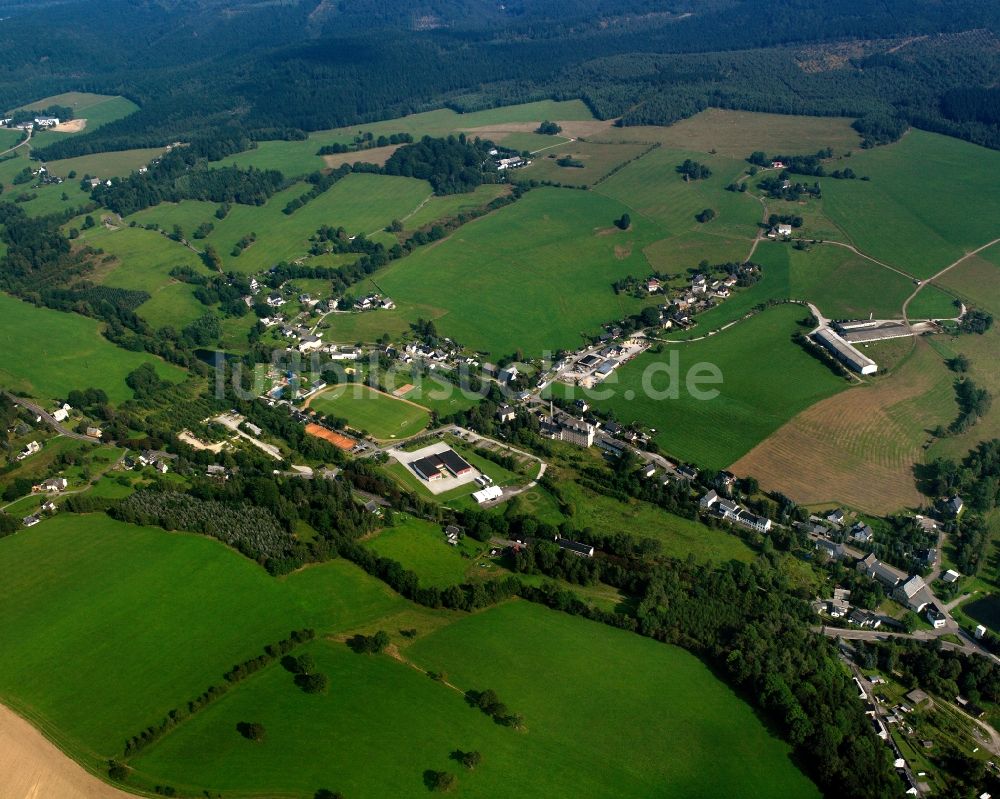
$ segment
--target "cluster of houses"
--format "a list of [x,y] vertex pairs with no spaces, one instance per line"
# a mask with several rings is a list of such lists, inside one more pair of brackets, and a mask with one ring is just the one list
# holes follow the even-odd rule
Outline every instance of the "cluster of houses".
[[774,524],[769,518],[754,514],[733,500],[720,495],[716,490],[712,489],[702,496],[699,503],[701,509],[714,515],[723,521],[729,522],[760,533],[768,533]]
[[[59,117],[45,116],[40,116],[30,120],[26,120],[13,124],[15,129],[28,131],[32,130],[36,127],[43,129],[52,128],[59,125],[61,121]],[[0,120],[0,127],[9,127],[13,121],[13,118],[4,118]]]
[[385,297],[378,293],[373,293],[357,300],[353,306],[356,311],[392,310],[396,307],[394,302],[390,298]]
[[[673,296],[668,303],[660,306],[661,326],[666,329],[691,327],[694,323],[691,317],[714,306],[720,301],[729,298],[739,282],[739,276],[729,275],[720,279],[711,279],[703,274],[696,274],[691,279],[689,287]],[[759,271],[754,264],[745,264],[742,268],[749,276]],[[665,287],[657,286],[658,290],[665,291]]]
[[173,462],[177,459],[178,455],[158,450],[144,450],[137,457],[128,456],[122,460],[122,467],[127,470],[140,470],[144,468],[150,467],[162,474],[166,474],[169,470]]

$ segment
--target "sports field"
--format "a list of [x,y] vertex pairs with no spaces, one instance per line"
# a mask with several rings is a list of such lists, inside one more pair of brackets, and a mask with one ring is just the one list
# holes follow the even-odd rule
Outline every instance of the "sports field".
[[993,177],[1000,172],[1000,152],[937,134],[911,129],[898,143],[855,153],[850,164],[857,173],[870,175],[871,180],[822,180],[825,212],[840,225],[859,249],[918,277],[928,277],[971,250],[998,237],[995,221],[1000,214],[1000,189]]
[[449,238],[396,262],[377,276],[378,284],[398,302],[440,309],[436,322],[438,330],[470,348],[489,352],[495,357],[520,349],[533,356],[547,349],[574,348],[581,344],[581,332],[596,333],[603,322],[640,310],[643,301],[613,294],[610,283],[629,274],[648,274],[649,268],[641,249],[664,234],[657,223],[638,219],[629,231],[619,231],[611,223],[627,209],[623,204],[592,192],[542,188],[531,191],[520,201],[461,228]]
[[71,389],[103,388],[112,402],[120,402],[132,397],[131,391],[124,382],[126,376],[143,363],[153,363],[162,378],[175,381],[183,379],[184,371],[146,353],[133,352],[117,347],[102,336],[100,323],[85,317],[34,306],[5,294],[0,294],[0,349],[5,354],[0,367],[0,381],[7,388],[28,392],[39,399],[64,398]]
[[307,406],[327,416],[345,419],[352,429],[381,440],[409,438],[426,428],[431,419],[427,410],[410,402],[397,399],[358,383],[332,387],[311,398]]
[[[718,682],[701,662],[683,651],[524,602],[513,602],[457,621],[436,631],[417,625],[418,641],[409,647],[400,639],[402,663],[385,656],[358,656],[339,643],[321,642],[309,648],[332,685],[326,695],[310,697],[295,689],[288,674],[273,667],[216,703],[136,761],[137,768],[177,786],[206,786],[231,796],[260,795],[260,791],[309,798],[320,786],[358,796],[419,796],[426,793],[422,775],[427,768],[457,773],[460,795],[478,797],[508,795],[666,797],[737,795],[742,797],[817,796],[816,788],[789,762],[787,746],[772,737],[745,704]],[[501,727],[466,705],[459,691],[492,687],[526,721],[524,732]],[[233,730],[238,720],[258,718],[269,732],[263,745],[243,742]],[[454,749],[480,751],[483,763],[469,772],[448,759]],[[431,680],[406,663],[448,674],[449,686]]]
[[[647,352],[615,371],[616,383],[601,383],[600,391],[613,390],[615,396],[594,403],[598,408],[613,409],[619,421],[627,423],[637,420],[657,430],[655,438],[665,450],[678,457],[712,469],[724,468],[770,435],[801,410],[846,388],[847,384],[790,339],[804,313],[800,305],[774,307],[706,340],[665,346],[662,353]],[[723,382],[719,385],[703,384],[702,390],[718,389],[720,396],[707,400],[696,399],[684,388],[688,370],[700,364],[712,364],[721,371]],[[647,387],[662,393],[675,382],[665,369],[671,356],[678,360],[679,398],[656,398],[648,393]]]

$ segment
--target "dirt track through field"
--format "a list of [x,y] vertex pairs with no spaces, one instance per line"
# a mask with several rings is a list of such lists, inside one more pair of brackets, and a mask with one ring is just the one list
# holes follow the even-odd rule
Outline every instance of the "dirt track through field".
[[112,787],[91,774],[62,752],[29,723],[4,706],[0,705],[0,798],[5,799],[128,799],[133,796]]

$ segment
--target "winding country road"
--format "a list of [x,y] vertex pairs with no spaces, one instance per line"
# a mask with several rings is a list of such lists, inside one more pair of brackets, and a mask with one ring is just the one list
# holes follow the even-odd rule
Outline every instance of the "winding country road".
[[929,278],[920,282],[917,287],[904,302],[902,310],[903,319],[905,324],[909,325],[908,311],[908,307],[910,303],[921,290],[928,284],[933,282],[952,269],[956,267],[966,260],[972,257],[994,245],[1000,243],[1000,237],[993,240],[967,253]]
[[9,398],[14,404],[21,406],[41,417],[43,421],[62,435],[77,440],[92,443],[100,443],[95,438],[74,432],[65,427],[61,424],[48,412],[35,403],[4,390],[3,394]]

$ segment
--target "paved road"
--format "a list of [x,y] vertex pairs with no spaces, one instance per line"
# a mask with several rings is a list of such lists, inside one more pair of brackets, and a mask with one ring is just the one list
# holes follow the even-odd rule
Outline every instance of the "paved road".
[[1000,659],[987,650],[963,631],[951,622],[950,626],[936,630],[918,630],[911,634],[890,631],[846,629],[824,626],[813,630],[832,638],[840,638],[844,640],[879,641],[891,638],[899,638],[916,640],[926,642],[939,638],[943,635],[949,633],[956,635],[963,640],[963,644],[957,644],[947,641],[939,641],[942,649],[980,655],[1000,665]]
[[100,443],[95,438],[74,432],[65,427],[54,418],[50,413],[31,401],[13,394],[5,390],[2,392],[15,404],[23,407],[41,417],[43,421],[62,435],[76,440],[85,441],[91,443]]

